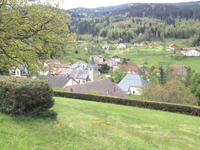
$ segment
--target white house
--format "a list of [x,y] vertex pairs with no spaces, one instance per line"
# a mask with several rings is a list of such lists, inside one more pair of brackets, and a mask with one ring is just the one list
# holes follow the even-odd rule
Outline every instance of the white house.
[[182,54],[186,56],[196,56],[194,57],[200,56],[200,51],[195,49],[191,49],[186,51],[181,51]]
[[139,43],[134,43],[134,46],[139,46]]
[[99,60],[103,57],[100,55],[90,55],[90,61],[92,61],[92,56],[94,58],[94,62],[99,62]]
[[126,48],[126,45],[125,44],[121,44],[117,46],[117,49],[121,49]]
[[87,69],[87,63],[83,62],[85,61],[80,60],[79,61],[73,64],[72,65],[72,69],[82,68],[83,69]]
[[168,48],[172,50],[176,50],[174,49],[179,47],[178,46],[174,44],[171,44]]
[[105,59],[107,60],[103,63],[106,64],[110,67],[118,64],[115,60],[108,58],[109,59]]
[[101,47],[104,49],[109,49],[109,46],[105,44]]
[[120,62],[120,58],[119,57],[115,55],[114,57],[114,55],[110,57],[111,59],[117,62]]
[[140,75],[136,74],[128,74],[116,85],[118,86],[124,91],[128,94],[141,95],[140,88],[143,87],[148,86],[148,84]]

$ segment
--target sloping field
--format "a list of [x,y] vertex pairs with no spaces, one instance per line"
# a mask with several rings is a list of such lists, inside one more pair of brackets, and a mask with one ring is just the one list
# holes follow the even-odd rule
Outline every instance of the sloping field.
[[110,104],[63,98],[55,97],[56,102],[54,108],[58,112],[58,116],[57,120],[40,119],[10,116],[0,113],[0,149],[6,150],[9,149],[44,149],[48,150],[55,149],[100,149],[111,149],[115,150],[128,149],[130,150],[135,149],[157,149],[161,149],[165,150],[168,149],[195,150],[200,148],[200,118],[198,117],[172,113],[146,109]]

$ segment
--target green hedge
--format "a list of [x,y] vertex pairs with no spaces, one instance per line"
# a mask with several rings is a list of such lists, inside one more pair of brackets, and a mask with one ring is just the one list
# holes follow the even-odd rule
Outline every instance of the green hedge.
[[52,110],[48,110],[54,105],[53,92],[53,91],[51,87],[48,82],[40,80],[35,80],[27,78],[19,77],[8,77],[0,76],[0,111],[9,114],[23,115],[30,116],[45,117],[52,118],[56,118],[57,114]]
[[156,102],[140,100],[136,100],[121,98],[105,96],[93,95],[79,93],[71,92],[64,92],[54,91],[54,96],[60,97],[64,97],[77,99],[84,100],[101,102],[118,104],[123,105],[132,106],[136,107],[152,109],[156,110],[160,110],[164,111],[181,113],[191,115],[200,116],[200,107],[196,107],[183,105],[174,104],[170,103]]

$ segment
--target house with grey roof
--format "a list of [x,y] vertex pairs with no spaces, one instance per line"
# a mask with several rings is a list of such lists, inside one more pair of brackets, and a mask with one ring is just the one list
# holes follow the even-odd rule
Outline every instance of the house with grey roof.
[[59,76],[64,77],[69,77],[73,78],[79,83],[85,83],[89,81],[90,81],[89,74],[88,75],[88,70],[82,70],[70,69],[66,69],[66,70],[60,73]]
[[77,81],[80,84],[87,83],[89,81],[93,81],[98,80],[98,77],[99,73],[97,65],[94,62],[94,58],[92,57],[91,65],[88,68],[88,70],[74,69],[67,69],[59,74],[59,76],[64,77],[62,76],[70,77]]
[[125,92],[109,79],[107,78],[103,79],[102,79],[94,81],[87,82],[86,84],[82,84],[72,85],[67,87],[69,90],[70,91],[82,93],[85,93],[89,91],[95,91],[99,93],[101,95],[106,95],[110,96],[123,97],[127,96],[126,92]]
[[140,89],[142,87],[148,86],[148,84],[140,75],[136,74],[128,74],[116,85],[119,87],[128,94],[132,94],[139,95],[141,94]]
[[72,85],[79,84],[76,80],[70,77],[64,76],[43,76],[48,82],[49,80],[50,85],[51,83],[52,88],[56,87],[63,88],[68,87],[66,86]]

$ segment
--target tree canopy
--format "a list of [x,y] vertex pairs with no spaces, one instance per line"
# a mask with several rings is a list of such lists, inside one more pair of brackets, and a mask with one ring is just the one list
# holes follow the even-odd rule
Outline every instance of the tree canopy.
[[38,67],[42,67],[43,63],[38,63],[44,61],[42,60],[46,60],[52,56],[62,56],[63,50],[64,49],[68,48],[67,45],[72,44],[76,38],[74,34],[71,34],[68,27],[69,23],[70,16],[65,10],[59,9],[59,3],[54,4],[49,1],[44,3],[38,0],[0,0],[0,55],[2,64],[8,64],[11,66],[17,65],[21,63],[26,64],[29,68],[34,69]]

